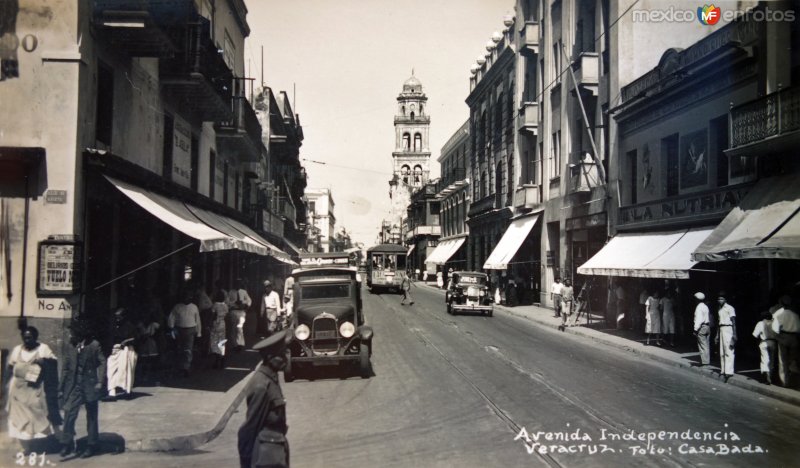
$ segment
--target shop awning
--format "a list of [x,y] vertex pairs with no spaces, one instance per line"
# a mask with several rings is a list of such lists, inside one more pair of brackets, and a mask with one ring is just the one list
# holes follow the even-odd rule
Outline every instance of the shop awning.
[[294,255],[299,256],[303,251],[289,240],[285,238],[283,238],[283,240],[289,248],[290,249],[292,250]]
[[589,275],[679,279],[688,279],[689,271],[697,262],[691,260],[691,252],[709,236],[713,229],[705,228],[649,233],[624,233],[616,236],[595,255],[577,269],[578,274]]
[[440,242],[430,256],[426,259],[425,264],[429,263],[438,265],[445,264],[458,250],[462,246],[466,239],[466,237],[460,237],[455,239],[451,239]]
[[740,203],[723,220],[705,241],[693,251],[692,258],[696,261],[720,261],[730,259],[800,259],[800,190],[798,186],[799,179],[796,174],[761,179]]
[[287,263],[294,264],[287,254],[268,242],[251,229],[235,220],[152,192],[142,188],[111,177],[104,176],[121,192],[145,210],[180,232],[200,241],[200,252],[206,252],[236,249],[274,258]]
[[503,236],[486,261],[483,266],[484,269],[494,269],[501,270],[506,269],[519,248],[525,240],[540,216],[536,214],[534,215],[516,219],[512,221]]

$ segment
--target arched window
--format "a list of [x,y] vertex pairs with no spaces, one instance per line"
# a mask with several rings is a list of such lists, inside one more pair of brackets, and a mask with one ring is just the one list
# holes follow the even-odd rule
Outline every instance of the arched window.
[[414,136],[414,150],[415,152],[423,150],[422,149],[422,137],[420,133],[416,133]]
[[485,170],[481,175],[481,184],[480,197],[481,199],[487,196],[488,189],[488,185],[487,183],[488,181]]
[[401,108],[402,114],[404,117],[406,114],[406,108],[404,104]]
[[507,181],[508,188],[507,197],[510,203],[512,201],[514,189],[516,185],[514,178],[513,148],[509,145],[509,153],[507,166],[508,168],[508,183]]
[[503,174],[503,165],[502,161],[497,163],[495,175],[495,192],[496,206],[498,207],[503,204],[502,196],[504,191],[503,183],[504,179]]
[[415,119],[415,115],[414,111],[411,111],[410,114],[410,119],[413,121]]
[[424,115],[424,107],[421,103],[420,106],[420,115]]
[[495,130],[494,137],[499,138],[501,134],[503,115],[503,108],[504,94],[501,92],[495,104],[495,108],[494,123]]
[[410,134],[408,133],[404,133],[403,136],[403,149],[407,151],[410,150],[411,138]]
[[408,165],[404,165],[401,169],[401,173],[402,179],[405,184],[409,184],[410,168]]
[[420,165],[416,165],[414,168],[414,184],[416,185],[421,184],[422,180],[422,169]]

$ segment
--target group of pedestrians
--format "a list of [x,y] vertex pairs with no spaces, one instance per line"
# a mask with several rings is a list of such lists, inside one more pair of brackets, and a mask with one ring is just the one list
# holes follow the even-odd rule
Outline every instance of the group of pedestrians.
[[[800,317],[794,309],[791,296],[785,295],[780,297],[777,303],[762,313],[761,319],[754,328],[752,335],[759,340],[760,366],[763,381],[767,384],[778,383],[787,387],[792,386],[793,375],[799,372],[798,363],[800,339]],[[706,302],[706,295],[702,292],[694,293],[695,305],[693,333],[696,337],[702,366],[708,366],[710,362],[710,349],[711,325],[715,318],[716,332],[713,345],[719,346],[720,372],[726,382],[734,373],[735,351],[738,338],[735,308],[727,300],[727,294],[722,291],[717,294],[717,303],[716,318],[712,314]]]

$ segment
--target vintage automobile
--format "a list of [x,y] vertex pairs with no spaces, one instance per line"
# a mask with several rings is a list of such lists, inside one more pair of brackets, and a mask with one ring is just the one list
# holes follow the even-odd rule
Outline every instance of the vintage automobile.
[[370,358],[372,350],[373,329],[365,324],[362,306],[361,288],[356,267],[350,266],[346,254],[336,253],[301,254],[300,268],[293,270],[292,275],[295,281],[293,288],[293,313],[292,324],[294,337],[287,350],[287,364],[284,374],[286,382],[291,382],[302,368],[309,370],[321,366],[355,366],[363,378],[368,378],[371,374]]
[[451,278],[445,293],[445,299],[448,314],[455,314],[461,312],[478,312],[493,317],[493,297],[489,288],[487,275],[485,273],[466,271],[458,271],[452,273]]

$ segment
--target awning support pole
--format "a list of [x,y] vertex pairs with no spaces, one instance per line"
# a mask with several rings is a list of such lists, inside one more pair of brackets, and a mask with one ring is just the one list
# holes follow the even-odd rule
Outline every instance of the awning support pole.
[[140,266],[132,270],[126,272],[94,288],[94,292],[115,282],[128,276],[138,271],[148,267],[177,253],[195,244],[192,242],[181,247],[154,260]]

